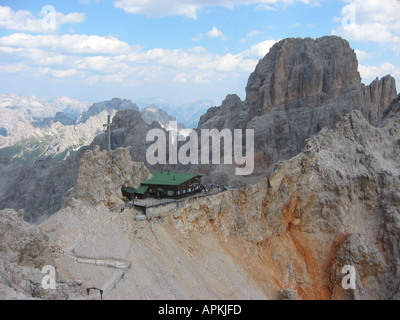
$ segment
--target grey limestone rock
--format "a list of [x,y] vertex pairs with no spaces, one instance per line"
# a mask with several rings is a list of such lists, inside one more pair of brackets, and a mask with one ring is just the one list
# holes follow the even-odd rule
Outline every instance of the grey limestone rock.
[[25,219],[30,222],[36,222],[44,218],[61,209],[64,195],[75,184],[78,171],[78,159],[74,156],[65,161],[57,162],[50,158],[37,160],[33,167],[24,164],[5,162],[0,163],[0,173],[2,178],[0,185],[0,209],[13,208],[17,210],[25,209]]
[[43,266],[50,265],[56,268],[56,264],[52,256],[52,249],[49,245],[48,237],[41,229],[28,223],[23,220],[23,213],[10,209],[0,211],[0,299],[43,299],[58,300],[83,298],[78,285],[68,281],[56,283],[56,289],[46,289],[42,287],[42,280],[45,275],[41,273]]
[[110,208],[114,207],[118,205],[123,205],[121,189],[122,186],[136,188],[140,186],[140,182],[149,179],[151,175],[147,168],[141,163],[131,161],[130,148],[118,148],[112,151],[100,150],[100,146],[96,146],[93,151],[88,149],[81,159],[76,183],[72,190],[67,194],[65,200],[67,203],[73,198],[86,201],[94,206],[102,203]]
[[356,55],[346,40],[335,36],[329,36],[316,39],[291,38],[282,40],[273,46],[270,51],[258,64],[255,70],[250,76],[247,84],[245,101],[228,96],[221,106],[212,108],[200,119],[199,128],[255,129],[255,161],[256,171],[271,172],[274,165],[280,161],[289,159],[299,153],[305,145],[306,141],[325,127],[332,128],[345,115],[353,110],[360,110],[372,124],[378,124],[382,117],[384,110],[396,96],[395,80],[390,76],[375,80],[371,85],[366,86],[361,83]]
[[[212,107],[201,117],[197,130],[206,129],[253,129],[255,136],[255,173],[246,180],[236,176],[232,165],[149,165],[146,161],[146,152],[152,142],[146,142],[146,135],[152,128],[162,129],[157,121],[149,124],[144,121],[136,106],[129,101],[117,99],[104,103],[96,104],[78,121],[82,121],[92,113],[108,107],[129,109],[117,112],[113,120],[112,139],[112,148],[129,147],[131,156],[134,161],[144,162],[151,172],[166,169],[205,174],[206,183],[216,183],[238,187],[246,183],[252,183],[270,175],[278,163],[292,158],[302,151],[308,140],[324,129],[332,129],[347,114],[353,110],[359,110],[370,123],[379,126],[383,124],[389,115],[398,114],[395,81],[390,75],[376,80],[367,87],[361,83],[356,55],[346,40],[335,36],[329,36],[316,39],[284,39],[273,46],[270,51],[258,64],[254,72],[250,75],[246,90],[246,98],[243,102],[237,95],[228,95],[220,107]],[[61,208],[65,193],[75,185],[80,160],[87,150],[93,150],[97,144],[103,150],[107,149],[107,135],[103,133],[96,137],[90,146],[82,147],[75,156],[59,164],[46,160],[39,161],[32,167],[12,163],[0,162],[0,172],[2,176],[0,187],[0,208],[25,209],[27,220],[34,221],[40,216],[48,216]]]

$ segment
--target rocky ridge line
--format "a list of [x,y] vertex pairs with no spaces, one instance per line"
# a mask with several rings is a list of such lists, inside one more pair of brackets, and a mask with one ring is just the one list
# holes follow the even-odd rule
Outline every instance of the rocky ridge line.
[[[182,231],[199,230],[206,233],[218,230],[226,238],[232,234],[259,247],[264,249],[263,261],[271,261],[270,267],[281,280],[285,277],[280,270],[288,270],[291,275],[285,284],[287,288],[293,288],[298,297],[317,299],[400,299],[400,271],[399,267],[400,255],[399,239],[400,229],[400,127],[397,118],[390,118],[382,128],[374,128],[359,111],[353,111],[331,130],[323,128],[320,133],[309,141],[310,148],[291,159],[280,164],[269,178],[257,184],[204,199],[194,200],[179,212],[174,213],[174,223],[177,229]],[[356,290],[345,291],[342,287],[342,268],[346,265],[353,265],[357,271]]]

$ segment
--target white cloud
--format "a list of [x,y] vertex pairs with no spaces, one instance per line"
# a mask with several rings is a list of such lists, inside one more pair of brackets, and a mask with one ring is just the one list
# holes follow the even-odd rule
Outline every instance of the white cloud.
[[45,15],[41,14],[36,16],[29,11],[24,10],[14,11],[9,7],[5,6],[0,6],[0,28],[2,28],[17,31],[39,33],[50,33],[56,31],[58,31],[61,26],[65,24],[74,24],[83,22],[85,19],[85,14],[81,13],[71,13],[66,15],[60,12],[55,12],[54,20],[55,22],[55,28],[50,29],[46,28],[43,28],[43,20]]
[[211,30],[206,33],[206,36],[210,38],[221,38],[224,42],[226,39],[226,38],[222,31],[218,29],[215,27],[214,26]]
[[103,37],[95,35],[75,35],[67,34],[59,36],[60,35],[34,35],[22,33],[17,33],[0,38],[0,47],[17,48],[38,48],[77,54],[111,54],[125,52],[129,51],[129,45],[125,42],[119,40],[113,37]]
[[[31,48],[30,40],[19,48],[14,41],[14,47],[3,47],[4,43],[10,42],[7,37],[1,37],[0,42],[0,58],[11,56],[16,62],[8,64],[4,63],[0,64],[0,73],[32,75],[38,79],[42,76],[51,77],[58,79],[75,79],[88,86],[104,83],[108,84],[117,83],[126,86],[142,85],[146,83],[180,83],[186,85],[212,83],[242,76],[247,77],[254,69],[260,59],[264,57],[277,41],[273,40],[266,40],[256,44],[241,53],[235,54],[228,53],[223,55],[214,54],[202,47],[195,47],[187,49],[163,49],[159,48],[148,50],[141,48],[129,47],[126,53],[122,54],[116,51],[108,55],[94,54],[87,54],[93,50],[70,50],[62,53],[48,46],[47,41],[38,41],[35,48]],[[400,70],[394,65],[387,62],[378,66],[359,65],[359,71],[364,83],[368,84],[377,77],[381,77],[390,74],[400,81]],[[61,36],[56,37],[51,40],[62,43]],[[367,55],[364,51],[358,50],[356,54]],[[59,48],[64,46],[55,46]]]
[[190,40],[194,41],[199,41],[203,39],[204,37],[205,36],[201,33],[198,34]]
[[302,25],[298,22],[295,23],[288,26],[289,30],[290,29],[298,28]]
[[135,14],[142,14],[153,17],[161,17],[173,15],[179,15],[195,19],[197,18],[198,11],[205,7],[218,6],[229,8],[241,5],[258,5],[257,8],[262,8],[273,9],[273,5],[279,4],[290,5],[299,2],[311,5],[316,5],[320,2],[317,0],[171,0],[167,1],[163,0],[119,0],[114,2],[115,7],[123,9],[125,12]]
[[66,70],[58,69],[44,68],[43,71],[44,74],[49,74],[49,73],[55,78],[61,79],[62,78],[70,78],[75,76],[78,75],[84,76],[85,74],[75,69],[64,69]]
[[378,66],[371,66],[359,65],[359,71],[362,78],[362,80],[365,84],[369,84],[370,83],[378,77],[381,78],[389,74],[395,78],[397,83],[399,83],[400,79],[400,69],[399,69],[394,65],[390,63],[384,63]]
[[[184,49],[167,49],[157,48],[146,50],[140,47],[131,46],[113,37],[106,37],[83,35],[71,35],[43,34],[35,35],[23,33],[16,33],[6,36],[0,37],[0,61],[14,61],[8,64],[3,62],[0,66],[0,73],[19,74],[28,75],[39,81],[40,77],[52,77],[56,79],[75,79],[86,85],[93,85],[101,83],[120,83],[127,84],[162,83],[204,84],[227,79],[233,79],[239,76],[247,77],[254,69],[257,63],[268,51],[275,41],[269,40],[258,43],[238,54],[227,53],[222,55],[213,53],[201,46]],[[224,34],[215,27],[209,31],[208,36],[224,38]]]
[[100,81],[109,83],[114,81],[121,82],[122,74],[128,73],[129,65],[124,61],[133,49],[128,44],[113,37],[106,37],[82,35],[55,35],[51,34],[45,35],[34,35],[22,33],[16,33],[11,35],[0,38],[0,59],[12,59],[19,62],[15,65],[3,65],[0,71],[3,73],[20,73],[25,75],[30,74],[37,77],[45,75],[58,79],[73,78],[82,79],[92,77],[96,75]]
[[177,82],[186,83],[188,82],[188,75],[185,73],[182,73],[178,74],[175,78],[174,76],[173,82]]
[[383,1],[377,0],[345,0],[349,3],[342,9],[342,18],[335,17],[333,21],[341,24],[332,33],[343,37],[349,40],[375,42],[386,45],[393,49],[396,53],[400,54],[400,21],[398,17],[400,10],[400,1],[396,0],[387,0]]
[[221,38],[221,40],[226,41],[227,39],[223,32],[216,27],[214,26],[213,28],[206,33],[205,34],[201,33],[198,34],[190,40],[195,41],[200,41],[204,39],[204,37],[211,38]]
[[252,31],[247,34],[247,38],[251,38],[255,36],[263,33],[263,32],[258,30],[254,30]]
[[254,37],[263,33],[262,31],[256,30],[252,30],[252,31],[248,33],[246,37],[240,40],[240,42],[244,43],[248,41]]
[[185,2],[181,4],[179,2],[158,0],[153,1],[143,0],[121,0],[119,1],[115,1],[115,7],[123,9],[125,12],[135,14],[144,14],[148,16],[155,17],[167,16],[172,15],[180,15],[191,18],[197,18],[197,10],[201,7],[197,4],[193,4]]
[[260,10],[260,9],[264,10],[273,11],[277,11],[278,9],[270,5],[262,4],[260,6],[259,4],[256,8],[256,10]]
[[19,73],[24,70],[24,66],[22,63],[18,63],[16,64],[12,64],[0,65],[0,73]]
[[122,73],[129,68],[127,64],[123,62],[126,58],[126,56],[116,56],[112,57],[106,56],[91,56],[89,57],[80,58],[78,65],[79,69],[109,74],[115,74]]
[[266,40],[264,41],[251,46],[250,48],[241,53],[241,55],[245,58],[261,59],[262,58],[268,53],[270,49],[277,41],[273,40]]
[[356,49],[355,51],[358,61],[363,60],[364,60],[370,57],[370,54],[362,50],[360,50]]

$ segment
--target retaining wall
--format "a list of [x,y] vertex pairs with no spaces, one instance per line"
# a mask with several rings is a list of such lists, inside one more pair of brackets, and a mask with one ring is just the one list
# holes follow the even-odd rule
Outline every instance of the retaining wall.
[[202,194],[197,196],[175,201],[157,205],[151,206],[145,208],[145,212],[147,219],[149,219],[157,217],[162,217],[170,215],[172,210],[182,209],[185,206],[186,202],[195,199],[212,196],[219,193],[220,192],[215,192],[217,193],[206,194]]

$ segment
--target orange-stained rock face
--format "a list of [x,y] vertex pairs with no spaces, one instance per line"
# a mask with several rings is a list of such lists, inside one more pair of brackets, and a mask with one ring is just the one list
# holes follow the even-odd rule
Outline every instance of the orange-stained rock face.
[[[183,230],[201,230],[205,234],[210,231],[217,235],[219,241],[216,245],[221,247],[245,269],[270,298],[277,298],[277,292],[287,289],[293,290],[299,299],[386,299],[395,297],[398,293],[395,284],[399,270],[396,262],[399,257],[400,193],[399,165],[400,147],[397,142],[400,135],[400,128],[395,121],[383,128],[375,128],[368,123],[359,112],[353,112],[337,125],[335,130],[326,131],[310,140],[311,149],[307,150],[290,160],[279,165],[269,179],[243,190],[234,190],[199,200],[185,207],[186,213],[192,217],[193,224],[183,224]],[[342,268],[347,265],[355,266],[357,290],[343,290],[342,285]],[[180,216],[176,213],[174,222],[180,221]]]
[[[81,255],[119,256],[132,262],[132,269],[110,294],[108,298],[215,299],[399,299],[400,217],[400,129],[396,118],[391,118],[381,127],[372,127],[357,110],[348,115],[332,130],[325,130],[308,141],[310,148],[288,161],[280,163],[269,177],[254,185],[186,201],[164,218],[137,222],[131,213],[126,212],[95,234],[78,250]],[[111,212],[103,205],[93,208],[82,200],[76,200],[46,222],[43,228],[55,244],[63,248],[70,246],[91,230],[95,221],[100,222]],[[103,283],[110,270],[103,270],[99,273],[80,267],[74,262],[58,256],[56,262],[63,267],[58,270],[64,276],[78,274],[88,283]],[[346,290],[342,286],[344,266],[354,267],[355,289]]]

